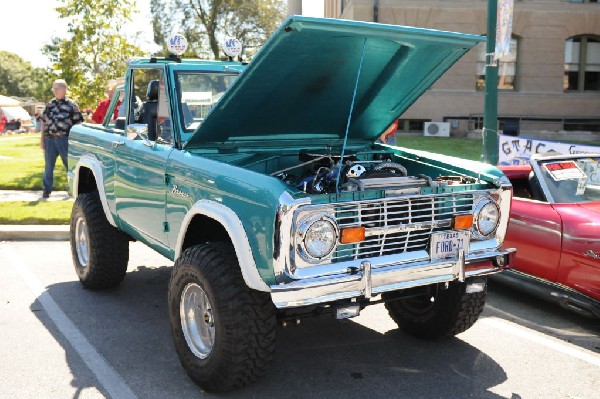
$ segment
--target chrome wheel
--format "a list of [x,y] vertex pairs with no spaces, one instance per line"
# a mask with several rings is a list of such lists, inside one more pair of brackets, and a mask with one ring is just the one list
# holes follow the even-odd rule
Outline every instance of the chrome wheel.
[[190,350],[198,357],[204,359],[208,357],[212,351],[214,345],[215,335],[214,319],[212,306],[204,290],[197,283],[188,283],[181,294],[180,307],[180,315],[182,328],[186,342]]
[[90,255],[89,248],[89,234],[87,225],[83,217],[79,217],[76,222],[75,231],[75,242],[76,252],[79,264],[82,267],[87,267],[88,265]]

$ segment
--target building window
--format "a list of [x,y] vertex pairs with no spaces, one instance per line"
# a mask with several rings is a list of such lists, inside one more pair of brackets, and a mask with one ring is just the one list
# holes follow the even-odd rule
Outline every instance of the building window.
[[[510,53],[502,57],[498,60],[498,90],[516,90],[516,79],[518,52],[518,39],[513,37],[510,43]],[[477,56],[477,68],[476,89],[481,91],[485,89],[485,71],[486,59],[485,55],[486,51],[486,43],[481,43],[476,46]]]
[[423,132],[425,122],[431,122],[431,119],[399,119],[398,132]]
[[600,38],[588,35],[583,35],[570,38],[565,41],[565,60],[564,91],[600,91]]
[[564,120],[564,131],[581,131],[600,132],[600,119],[584,119],[580,120],[574,119],[569,120]]

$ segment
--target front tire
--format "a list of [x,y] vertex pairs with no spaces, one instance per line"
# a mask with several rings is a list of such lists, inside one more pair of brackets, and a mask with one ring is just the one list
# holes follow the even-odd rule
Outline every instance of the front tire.
[[275,313],[269,294],[249,289],[243,280],[233,248],[225,243],[207,243],[186,249],[175,263],[170,282],[168,301],[173,341],[183,368],[193,381],[209,392],[223,392],[240,388],[256,381],[266,373],[272,361],[275,345],[277,327]]
[[106,218],[98,193],[83,193],[79,195],[73,205],[70,223],[70,239],[73,261],[76,272],[83,286],[92,289],[102,289],[114,287],[124,279],[126,273],[129,256],[129,237],[111,225]]
[[453,336],[467,330],[476,322],[484,307],[485,303],[487,286],[482,292],[472,293],[466,293],[467,282],[453,281],[446,289],[443,284],[430,285],[428,294],[388,301],[385,305],[390,316],[402,330],[416,337],[426,339],[435,339]]

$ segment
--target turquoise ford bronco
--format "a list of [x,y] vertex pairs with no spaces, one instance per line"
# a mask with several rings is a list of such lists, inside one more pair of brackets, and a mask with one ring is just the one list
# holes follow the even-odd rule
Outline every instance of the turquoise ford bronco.
[[[277,30],[250,63],[191,60],[174,57],[131,60],[119,103],[116,95],[103,124],[81,124],[70,130],[69,181],[75,200],[70,225],[73,260],[80,282],[90,290],[117,286],[126,276],[129,242],[137,239],[174,262],[167,299],[174,346],[186,373],[205,390],[218,392],[239,388],[266,374],[274,353],[278,325],[298,324],[302,318],[328,314],[339,319],[357,316],[365,306],[383,303],[394,321],[406,332],[425,339],[452,336],[473,326],[485,304],[487,276],[511,266],[513,249],[502,249],[508,221],[512,190],[508,179],[494,166],[380,143],[376,138],[449,68],[483,37],[415,28],[337,20],[291,17]],[[111,122],[114,107],[119,107],[119,117]]]

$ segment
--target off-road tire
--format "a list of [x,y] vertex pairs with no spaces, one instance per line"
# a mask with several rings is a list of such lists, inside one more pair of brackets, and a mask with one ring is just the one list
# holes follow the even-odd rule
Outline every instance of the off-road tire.
[[[106,217],[97,192],[80,194],[75,201],[72,210],[70,224],[70,239],[72,254],[75,270],[83,286],[90,289],[104,289],[116,286],[125,278],[129,256],[129,237],[111,225]],[[87,231],[86,245],[82,246],[81,236],[76,237],[83,227]],[[82,255],[78,253],[78,245],[80,251],[87,252],[87,264],[82,264]]]
[[[487,287],[481,292],[469,294],[465,292],[467,284],[455,281],[450,283],[446,290],[442,283],[431,287],[431,294],[422,296],[388,301],[385,305],[391,317],[402,330],[416,337],[426,339],[434,339],[454,336],[469,329],[477,320],[485,305]],[[433,295],[434,301],[430,302]]]
[[[172,273],[169,287],[168,304],[173,341],[182,366],[191,379],[206,391],[213,392],[223,392],[240,388],[254,382],[263,376],[271,365],[275,347],[277,323],[275,310],[269,294],[249,289],[243,279],[234,250],[231,245],[224,243],[208,243],[187,248],[176,261]],[[180,305],[184,291],[189,285],[201,287],[211,306],[212,323],[214,330],[214,342],[204,359],[195,355],[186,340],[181,320]],[[202,315],[196,319],[202,324]]]

